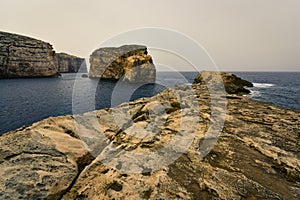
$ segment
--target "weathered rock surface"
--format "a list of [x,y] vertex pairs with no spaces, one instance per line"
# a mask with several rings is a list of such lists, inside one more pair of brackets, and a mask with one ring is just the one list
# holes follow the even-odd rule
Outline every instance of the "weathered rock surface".
[[[168,89],[152,98],[144,98],[109,109],[98,110],[81,115],[59,117],[46,119],[33,125],[4,135],[0,137],[0,199],[13,199],[21,197],[28,199],[99,199],[296,199],[300,199],[300,113],[252,100],[242,96],[230,95],[209,94],[207,85],[195,84],[191,86],[179,86],[173,89]],[[217,122],[221,120],[224,114],[224,123],[220,129]]]
[[0,199],[59,199],[76,178],[81,169],[91,161],[91,157],[84,144],[80,139],[76,137],[68,127],[73,125],[73,118],[69,117],[64,117],[50,118],[23,129],[14,131],[0,139],[0,166],[3,167],[0,172]]
[[85,59],[77,57],[77,56],[70,55],[65,53],[56,53],[56,55],[55,55],[57,60],[58,70],[61,73],[77,73]]
[[[222,72],[202,71],[202,72],[198,74],[194,81],[194,83],[205,84],[213,84],[215,88],[216,87],[221,84],[225,89],[228,94],[237,94],[241,95],[244,94],[248,94],[251,92],[245,88],[243,87],[253,87],[253,84],[250,82],[242,79],[233,74],[229,73]],[[219,75],[218,77],[217,75],[218,73]]]
[[32,77],[53,76],[58,76],[58,69],[55,58],[55,53],[52,48],[52,46],[48,43],[28,37],[23,36],[4,32],[0,32],[0,78]]
[[101,48],[94,51],[90,57],[90,66],[89,77],[94,78],[114,79],[117,80],[121,79],[125,81],[137,83],[140,82],[144,82],[151,83],[155,82],[156,70],[151,57],[147,52],[147,47],[139,45],[126,45],[119,47],[113,47]]

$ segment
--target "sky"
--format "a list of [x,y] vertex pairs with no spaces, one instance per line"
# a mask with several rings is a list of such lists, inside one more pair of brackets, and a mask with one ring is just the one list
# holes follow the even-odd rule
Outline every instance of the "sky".
[[[46,0],[0,0],[0,30],[30,36],[51,43],[57,52],[64,52],[82,57],[86,57],[96,48],[105,41],[121,33],[146,27],[156,27],[164,29],[174,30],[191,38],[203,47],[221,71],[300,71],[300,0],[169,0]],[[164,61],[158,57],[168,57],[153,51],[153,60],[159,63]],[[172,64],[181,71],[191,70],[181,62],[174,65],[174,59]]]

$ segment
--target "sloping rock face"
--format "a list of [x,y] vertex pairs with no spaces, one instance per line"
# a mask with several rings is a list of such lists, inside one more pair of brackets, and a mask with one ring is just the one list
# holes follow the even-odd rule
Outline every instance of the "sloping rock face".
[[42,41],[27,37],[19,35],[4,32],[0,32],[0,78],[6,78],[29,77],[58,76],[58,69],[55,58],[55,53],[52,48],[50,44]]
[[[0,174],[0,199],[59,199],[72,183],[84,166],[90,163],[92,157],[81,140],[72,134],[73,125],[73,119],[69,116],[65,117],[50,118],[33,125],[27,128],[11,132],[0,139],[0,165],[2,168]],[[68,129],[70,125],[72,129]]]
[[[109,109],[98,110],[80,115],[51,118],[22,129],[0,136],[0,199],[24,197],[31,200],[37,197],[44,199],[187,199],[300,199],[300,193],[300,134],[300,113],[252,100],[242,96],[210,94],[206,84],[193,84],[193,86],[179,86],[173,89],[168,89],[151,98],[144,98]],[[224,124],[218,127],[221,115],[224,115]],[[216,122],[216,129],[211,127]]]
[[113,47],[101,48],[93,52],[90,58],[90,66],[89,77],[93,78],[97,78],[112,79],[118,80],[122,78],[122,80],[134,83],[142,82],[151,83],[155,82],[156,70],[151,57],[147,52],[147,47],[139,45],[126,45],[119,47]]
[[[225,91],[229,94],[237,94],[239,95],[248,94],[251,92],[247,89],[243,87],[253,87],[253,84],[250,82],[242,79],[233,74],[229,73],[222,72],[202,71],[202,72],[198,74],[194,81],[194,83],[203,84],[213,84],[215,88],[216,87],[221,84],[224,85]],[[220,80],[219,76],[220,77],[222,78]]]
[[64,53],[56,53],[57,64],[58,66],[58,71],[61,73],[77,73],[80,67],[84,61],[86,59],[81,58],[71,55]]

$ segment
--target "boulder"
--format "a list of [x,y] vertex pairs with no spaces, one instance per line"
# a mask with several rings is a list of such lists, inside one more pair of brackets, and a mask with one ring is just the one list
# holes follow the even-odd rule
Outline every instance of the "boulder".
[[133,83],[143,82],[150,83],[155,82],[156,70],[151,57],[147,52],[147,47],[139,45],[126,45],[119,47],[111,47],[101,48],[94,51],[90,57],[90,66],[89,77],[94,78],[99,78],[119,80],[119,79]]
[[250,82],[242,79],[231,73],[220,72],[206,71],[201,71],[197,76],[194,81],[194,84],[199,84],[210,85],[214,87],[223,86],[225,90],[228,94],[235,94],[239,95],[248,94],[251,92],[249,90],[244,87],[253,87],[253,84]]
[[57,64],[55,58],[55,52],[50,44],[39,40],[28,37],[10,33],[4,32],[0,32],[0,78],[6,78],[29,77],[58,76],[58,69]]
[[79,69],[85,60],[86,59],[75,56],[64,53],[56,53],[56,57],[57,61],[58,69],[60,73],[77,73]]

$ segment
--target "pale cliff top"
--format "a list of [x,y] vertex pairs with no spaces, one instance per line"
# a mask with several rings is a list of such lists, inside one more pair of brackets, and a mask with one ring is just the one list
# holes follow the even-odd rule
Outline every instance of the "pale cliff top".
[[13,33],[11,33],[0,31],[0,39],[1,43],[4,43],[6,41],[15,41],[32,42],[38,43],[47,44],[51,46],[50,43],[37,39],[27,36],[17,34]]

